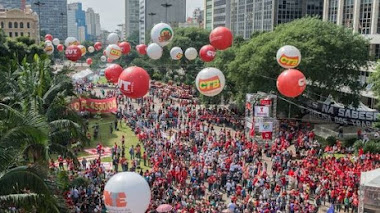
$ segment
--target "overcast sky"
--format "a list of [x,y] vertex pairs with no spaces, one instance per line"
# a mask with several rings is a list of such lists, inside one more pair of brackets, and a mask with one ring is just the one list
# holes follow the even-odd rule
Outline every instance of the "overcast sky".
[[[68,3],[78,2],[82,2],[84,11],[89,7],[93,8],[96,13],[100,13],[101,25],[102,29],[107,29],[105,30],[113,31],[118,28],[117,25],[124,23],[124,16],[125,18],[124,12],[125,0],[68,0]],[[187,16],[191,16],[192,12],[198,7],[203,8],[203,0],[187,0]]]

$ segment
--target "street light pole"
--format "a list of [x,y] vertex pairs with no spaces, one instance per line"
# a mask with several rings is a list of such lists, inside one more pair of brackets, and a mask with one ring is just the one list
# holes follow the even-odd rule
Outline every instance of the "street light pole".
[[36,5],[38,8],[39,25],[39,36],[41,39],[41,21],[40,14],[41,16],[40,11],[40,7],[46,4],[40,1],[37,2],[35,2],[34,5]]
[[167,11],[169,7],[174,6],[172,4],[164,3],[166,4],[161,4],[161,6],[165,7],[166,19],[165,23],[166,22],[167,24],[168,20],[167,14],[168,15],[167,13],[169,12]]
[[61,12],[60,14],[62,18],[62,39],[65,39],[64,28],[64,17],[65,13]]

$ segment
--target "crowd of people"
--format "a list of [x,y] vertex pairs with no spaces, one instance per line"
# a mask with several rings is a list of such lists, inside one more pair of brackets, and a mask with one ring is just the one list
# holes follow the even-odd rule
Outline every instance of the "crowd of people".
[[[140,140],[138,146],[125,148],[124,137],[112,149],[113,170],[105,169],[100,159],[83,162],[80,169],[71,168],[68,175],[71,179],[82,177],[89,181],[88,186],[76,186],[66,193],[67,203],[73,207],[73,212],[95,212],[106,211],[101,196],[106,181],[115,173],[121,171],[134,171],[140,173],[150,185],[152,194],[151,203],[147,212],[154,213],[160,204],[170,204],[174,209],[170,212],[193,213],[214,213],[226,211],[237,213],[256,212],[263,213],[286,212],[294,213],[299,212],[307,213],[316,212],[323,206],[334,204],[336,210],[355,212],[358,207],[358,185],[360,181],[360,172],[380,168],[380,154],[360,153],[360,156],[348,155],[337,159],[331,155],[324,155],[324,151],[316,140],[310,125],[286,120],[281,122],[280,131],[272,143],[260,144],[251,138],[247,138],[243,128],[242,117],[224,108],[218,107],[206,108],[198,104],[195,99],[178,99],[179,94],[185,93],[178,87],[174,90],[163,87],[152,87],[149,96],[135,101],[118,96],[119,106],[118,116],[121,122],[130,126]],[[105,92],[103,96],[116,94],[112,92]],[[144,171],[142,165],[152,168]]]

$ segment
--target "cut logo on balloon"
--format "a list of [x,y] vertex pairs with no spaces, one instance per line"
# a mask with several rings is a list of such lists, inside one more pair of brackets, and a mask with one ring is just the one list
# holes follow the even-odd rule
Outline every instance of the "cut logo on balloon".
[[215,51],[207,51],[207,56],[213,57],[217,54],[216,53]]
[[119,56],[120,57],[122,53],[120,50],[115,49],[111,49],[110,51],[110,55],[115,56]]
[[297,66],[299,62],[299,57],[297,56],[292,57],[288,56],[287,57],[284,53],[283,55],[281,55],[279,62],[281,65],[288,66]]
[[176,56],[177,59],[181,59],[183,57],[183,53],[178,53]]
[[46,52],[48,52],[53,51],[53,47],[49,45],[47,45],[44,50]]
[[104,191],[104,199],[105,205],[113,207],[117,207],[121,208],[122,207],[126,207],[127,205],[126,199],[126,195],[124,192],[120,192],[116,193],[112,192]]
[[172,37],[173,33],[172,32],[169,28],[165,28],[161,30],[159,40],[160,42],[164,42],[169,41]]
[[303,79],[299,79],[298,84],[301,88],[302,87],[306,85],[306,78],[301,78]]
[[216,76],[206,79],[200,79],[199,82],[199,90],[202,92],[207,92],[215,90],[221,88],[220,80],[218,76]]
[[119,78],[118,85],[121,90],[123,90],[128,93],[133,93],[133,84],[132,82],[124,81],[120,79]]

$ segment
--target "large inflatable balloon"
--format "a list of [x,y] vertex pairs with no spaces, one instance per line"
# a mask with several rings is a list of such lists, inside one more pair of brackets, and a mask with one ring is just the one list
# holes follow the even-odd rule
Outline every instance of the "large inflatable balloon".
[[202,61],[207,62],[213,61],[215,57],[216,53],[216,51],[214,47],[210,45],[207,45],[203,46],[200,50],[199,55]]
[[117,44],[119,41],[119,36],[115,33],[110,33],[107,38],[108,44]]
[[196,78],[196,86],[199,92],[204,95],[207,96],[214,96],[219,94],[223,89],[225,85],[225,77],[224,75],[219,69],[210,67],[206,68],[199,72]]
[[53,36],[50,34],[46,34],[45,37],[45,42],[47,40],[52,41],[53,40]]
[[120,75],[123,71],[123,69],[120,65],[116,64],[113,64],[109,66],[105,69],[105,76],[107,80],[113,83],[118,83],[118,80]]
[[81,53],[83,57],[85,55],[87,51],[85,46],[81,45],[79,45],[77,46],[81,49]]
[[68,37],[65,41],[65,46],[68,47],[72,45],[79,45],[79,41],[75,38],[73,37]]
[[130,67],[124,70],[121,74],[119,78],[118,85],[120,89],[121,92],[125,95],[130,98],[139,98],[143,97],[148,93],[150,84],[150,79],[149,75],[143,68],[134,66],[135,67]]
[[170,25],[169,25],[165,23],[159,23],[154,26],[151,31],[151,38],[153,42],[158,44],[163,47],[164,46],[168,45],[173,38],[174,34],[173,30]]
[[121,42],[118,46],[121,48],[122,52],[122,54],[126,55],[127,54],[130,52],[131,48],[130,44],[127,42]]
[[111,179],[106,183],[103,194],[104,199],[104,203],[109,213],[123,212],[128,213],[145,213],[149,206],[151,199],[151,192],[148,183],[145,178],[136,173],[132,172],[120,172],[111,177]]
[[113,59],[109,58],[107,58],[107,62],[110,63],[114,62],[113,61]]
[[95,50],[98,51],[101,49],[102,49],[102,43],[100,42],[96,42],[94,45]]
[[56,46],[60,44],[60,40],[58,38],[54,38],[53,41],[52,41],[55,46],[56,44]]
[[111,59],[114,60],[115,60],[120,58],[122,54],[122,50],[121,49],[118,45],[114,44],[109,45],[106,49],[106,56]]
[[103,55],[103,56],[100,57],[100,58],[102,62],[106,62],[107,61],[107,57]]
[[160,58],[161,58],[162,54],[163,54],[163,50],[162,47],[155,43],[150,44],[147,48],[147,53],[148,57],[154,60],[156,60]]
[[68,47],[67,48],[65,51],[65,55],[67,59],[72,61],[74,62],[80,59],[82,54],[81,51],[81,50],[78,46],[74,45],[72,45]]
[[185,53],[185,57],[189,60],[195,60],[197,58],[198,54],[197,50],[195,48],[191,47],[191,48],[186,49]]
[[171,58],[174,60],[180,60],[183,56],[183,52],[181,48],[179,47],[173,47],[170,52]]
[[284,96],[293,98],[298,96],[302,94],[306,87],[306,79],[303,73],[298,70],[294,69],[289,69],[282,72],[277,79],[277,87],[279,92]]
[[228,48],[232,45],[233,41],[233,37],[232,33],[228,28],[224,27],[218,27],[211,31],[209,38],[210,42],[210,43],[212,46],[219,50],[224,50]]
[[146,55],[147,53],[147,46],[144,44],[140,44],[136,46],[136,49],[138,53],[142,55]]
[[301,60],[301,54],[299,50],[295,47],[290,45],[288,45],[281,47],[277,52],[276,59],[277,57],[277,61],[281,67],[282,66],[284,68],[294,68],[298,66],[300,64]]
[[64,49],[64,45],[62,44],[58,44],[57,46],[57,50],[60,52],[62,52]]
[[93,60],[91,58],[87,58],[86,61],[87,64],[90,65],[92,64]]
[[93,46],[89,46],[88,48],[88,52],[91,53],[92,53],[96,50],[95,49]]
[[48,41],[46,44],[45,42],[44,49],[44,50],[47,55],[49,55],[53,54],[54,50],[54,46],[51,42],[49,43]]

